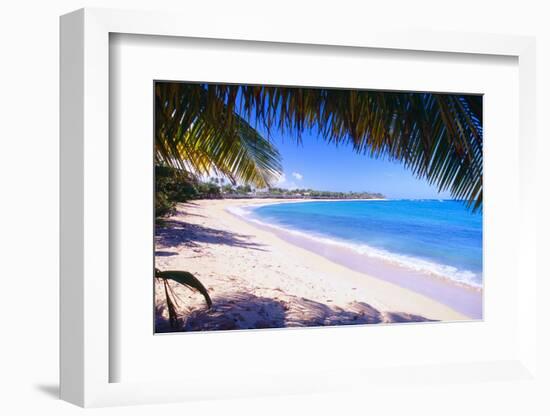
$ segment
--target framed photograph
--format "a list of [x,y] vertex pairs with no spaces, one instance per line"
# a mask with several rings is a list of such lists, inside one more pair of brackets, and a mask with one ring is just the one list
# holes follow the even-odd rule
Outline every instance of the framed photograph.
[[[535,382],[536,322],[525,317],[536,316],[536,248],[533,188],[535,170],[534,133],[534,39],[501,35],[366,31],[362,33],[291,29],[282,33],[268,25],[237,36],[224,22],[210,30],[173,14],[86,9],[61,17],[61,398],[82,406],[97,406],[363,389],[377,390],[391,382],[405,389],[414,382],[429,391],[433,383]],[[170,351],[181,351],[185,359],[176,359]]]
[[417,322],[483,320],[482,229],[483,129],[483,96],[478,94],[452,94],[327,88],[155,81],[154,167],[155,171],[155,333]]

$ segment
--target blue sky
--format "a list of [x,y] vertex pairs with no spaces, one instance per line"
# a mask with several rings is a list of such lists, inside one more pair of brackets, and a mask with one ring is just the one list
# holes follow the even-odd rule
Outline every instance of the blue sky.
[[[364,154],[357,154],[350,145],[341,144],[337,146],[327,142],[314,131],[310,130],[302,133],[302,142],[298,144],[295,136],[290,134],[283,136],[277,128],[273,128],[270,133],[270,139],[281,153],[284,173],[276,187],[291,189],[296,188],[308,188],[320,191],[355,192],[379,192],[388,198],[397,199],[401,198],[422,199],[451,199],[450,193],[446,191],[439,193],[436,187],[428,184],[425,180],[416,178],[409,170],[404,168],[401,163],[381,158],[376,159]],[[267,131],[259,124],[254,124],[255,113],[252,109],[251,118],[247,121],[265,137],[268,137]],[[237,108],[239,108],[239,98],[237,98]],[[241,114],[246,119],[247,115]]]
[[[375,192],[384,194],[388,198],[397,199],[401,198],[420,199],[452,199],[448,191],[438,193],[437,187],[429,185],[425,180],[417,178],[399,162],[392,162],[384,158],[376,159],[364,154],[356,154],[350,145],[341,144],[337,146],[327,142],[314,131],[303,131],[301,144],[297,143],[296,137],[290,134],[283,136],[276,128],[272,128],[269,137],[281,154],[284,173],[276,187],[287,188],[308,188],[321,191],[358,192]],[[256,113],[252,111],[249,123],[261,133],[264,137],[268,137],[268,131],[262,126],[253,122]],[[241,114],[246,119],[247,115]]]
[[284,171],[284,176],[277,186],[284,188],[311,188],[317,190],[340,191],[346,192],[355,191],[379,192],[390,198],[414,198],[421,199],[438,198],[445,199],[450,198],[449,192],[438,193],[436,187],[428,185],[426,181],[418,179],[400,163],[381,159],[374,159],[369,156],[355,153],[350,145],[336,145],[327,143],[315,134],[302,133],[302,144],[297,144],[295,137],[291,136],[282,137],[279,133],[271,131],[271,139],[281,153]]

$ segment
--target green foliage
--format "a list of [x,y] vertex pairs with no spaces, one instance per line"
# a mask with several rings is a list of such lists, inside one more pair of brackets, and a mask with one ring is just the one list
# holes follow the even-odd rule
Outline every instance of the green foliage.
[[212,181],[210,182],[200,182],[196,184],[196,188],[197,196],[201,198],[205,198],[209,199],[221,197],[221,189],[219,185]]
[[157,165],[155,168],[155,217],[162,217],[174,213],[176,202],[184,202],[198,195],[194,185],[194,178],[183,172],[168,166]]
[[291,190],[283,188],[278,188],[274,187],[264,192],[260,192],[258,195],[262,197],[286,197],[290,198],[295,197],[318,198],[337,199],[382,199],[386,197],[380,193],[364,192],[344,192],[322,191],[311,189],[293,189]]
[[231,193],[233,190],[233,188],[231,184],[226,184],[221,187],[221,191],[225,194]]
[[171,200],[167,194],[162,192],[156,192],[155,197],[155,218],[159,218],[169,216],[175,213],[175,209],[176,203],[175,201]]
[[252,190],[251,186],[247,184],[247,185],[242,186],[242,185],[237,187],[235,190],[236,193],[241,194],[246,194],[251,192]]

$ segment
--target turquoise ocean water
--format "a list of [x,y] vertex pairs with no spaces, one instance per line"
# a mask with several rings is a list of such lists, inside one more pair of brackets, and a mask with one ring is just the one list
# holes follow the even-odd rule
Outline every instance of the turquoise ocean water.
[[476,287],[482,287],[482,214],[470,212],[462,202],[446,200],[373,200],[371,201],[325,201],[269,204],[253,208],[247,215],[252,219],[315,239],[326,244],[334,244],[351,249],[360,254],[386,261],[417,271],[433,274],[464,284]]

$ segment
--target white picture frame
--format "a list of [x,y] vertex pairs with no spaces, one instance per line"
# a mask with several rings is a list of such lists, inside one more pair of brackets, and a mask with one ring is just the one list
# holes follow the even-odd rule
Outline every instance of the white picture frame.
[[[456,381],[478,383],[487,380],[526,381],[537,383],[537,360],[536,285],[538,276],[536,266],[536,204],[534,180],[536,170],[535,99],[535,43],[534,38],[502,35],[366,29],[358,32],[353,29],[332,31],[312,25],[307,29],[290,27],[283,32],[270,25],[255,26],[239,35],[224,18],[206,28],[199,22],[177,14],[97,9],[82,9],[61,18],[61,356],[61,398],[82,407],[178,401],[197,399],[330,391],[395,382],[429,384],[435,382]],[[420,361],[413,369],[384,367],[376,369],[318,369],[329,375],[321,380],[319,373],[273,374],[264,380],[240,381],[225,389],[205,377],[182,378],[180,382],[110,382],[110,364],[115,358],[110,350],[109,275],[110,180],[109,135],[109,36],[118,34],[214,39],[255,42],[275,42],[282,44],[329,45],[333,47],[373,48],[391,50],[428,51],[444,54],[499,55],[517,58],[519,69],[519,129],[520,145],[519,210],[517,247],[519,266],[523,272],[517,292],[517,315],[519,319],[516,353],[505,360],[458,363],[442,362],[438,365],[424,365]]]

